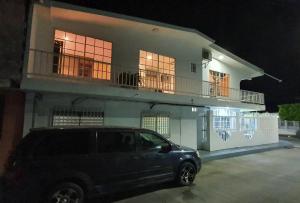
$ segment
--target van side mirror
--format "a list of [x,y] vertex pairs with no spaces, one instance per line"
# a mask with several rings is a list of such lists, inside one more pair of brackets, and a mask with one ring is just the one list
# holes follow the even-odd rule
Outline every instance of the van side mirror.
[[168,145],[161,146],[161,148],[159,152],[162,153],[167,153],[171,151],[172,149],[172,148],[171,144],[166,144]]

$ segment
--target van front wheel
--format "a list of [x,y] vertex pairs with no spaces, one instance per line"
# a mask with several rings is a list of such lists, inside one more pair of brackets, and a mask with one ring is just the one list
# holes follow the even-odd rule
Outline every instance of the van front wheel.
[[196,174],[196,169],[194,165],[192,163],[188,162],[184,162],[180,167],[178,171],[177,178],[177,183],[182,186],[187,186],[192,184],[195,178]]

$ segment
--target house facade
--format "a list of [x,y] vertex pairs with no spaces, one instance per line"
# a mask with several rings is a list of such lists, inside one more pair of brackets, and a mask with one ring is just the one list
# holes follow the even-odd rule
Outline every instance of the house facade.
[[240,89],[240,82],[264,75],[263,70],[216,45],[212,39],[195,30],[143,19],[52,1],[45,1],[33,5],[31,15],[28,23],[29,27],[21,88],[26,92],[26,99],[24,123],[24,135],[33,127],[93,125],[106,125],[149,128],[156,131],[176,143],[197,149],[214,150],[278,142],[278,119],[270,114],[260,114],[255,112],[265,110],[264,94]]

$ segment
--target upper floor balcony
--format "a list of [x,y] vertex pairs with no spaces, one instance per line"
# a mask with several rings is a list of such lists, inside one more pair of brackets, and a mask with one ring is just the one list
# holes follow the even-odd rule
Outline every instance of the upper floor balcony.
[[38,50],[30,49],[28,55],[28,61],[24,71],[25,79],[49,79],[54,80],[79,82],[82,81],[96,84],[99,86],[105,86],[123,88],[147,92],[156,92],[161,94],[170,95],[190,96],[198,98],[206,98],[217,99],[222,101],[246,103],[260,105],[264,105],[264,94],[255,92],[237,89],[218,84],[217,82],[211,82],[198,80],[180,76],[170,72],[160,72],[154,69],[148,69],[141,67],[125,67],[118,65],[102,62],[84,57],[64,54],[60,54]]

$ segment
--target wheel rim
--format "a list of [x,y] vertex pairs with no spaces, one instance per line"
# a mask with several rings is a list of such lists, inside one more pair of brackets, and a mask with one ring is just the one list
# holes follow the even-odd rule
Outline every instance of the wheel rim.
[[66,188],[58,190],[56,192],[55,191],[51,197],[51,203],[79,203],[80,197],[79,193],[74,189],[70,188]]
[[180,177],[182,182],[187,184],[191,184],[189,183],[193,182],[195,175],[195,169],[191,166],[186,166],[182,169]]

